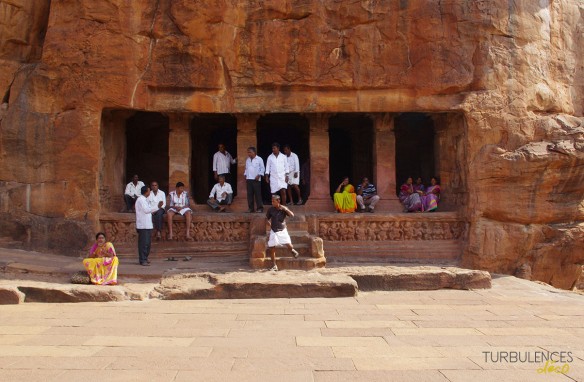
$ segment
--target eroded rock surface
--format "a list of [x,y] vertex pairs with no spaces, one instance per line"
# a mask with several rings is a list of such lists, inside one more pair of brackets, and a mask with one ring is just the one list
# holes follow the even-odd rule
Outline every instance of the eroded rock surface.
[[583,0],[534,1],[530,0],[439,1],[429,0],[391,1],[252,1],[202,0],[194,1],[116,0],[83,2],[0,0],[0,209],[4,217],[0,225],[1,232],[27,242],[34,248],[47,248],[60,253],[74,253],[90,242],[99,217],[100,129],[103,109],[133,109],[166,112],[220,113],[311,112],[456,112],[464,116],[466,129],[452,146],[467,159],[442,174],[459,180],[460,192],[467,196],[460,211],[470,224],[463,259],[464,266],[511,274],[526,263],[531,267],[531,278],[569,289],[581,275],[584,261],[584,121],[582,117],[584,102]]

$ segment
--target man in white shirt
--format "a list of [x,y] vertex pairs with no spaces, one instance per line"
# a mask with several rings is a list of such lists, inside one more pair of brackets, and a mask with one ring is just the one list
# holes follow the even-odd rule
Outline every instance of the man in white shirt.
[[190,226],[192,219],[192,212],[188,195],[188,192],[184,190],[184,183],[180,182],[176,182],[175,191],[169,192],[169,199],[170,207],[167,214],[168,222],[167,221],[168,236],[168,240],[173,240],[173,228],[172,224],[173,216],[178,213],[179,214],[185,216],[186,224],[186,232],[185,237],[187,241],[193,240],[190,234]]
[[244,175],[246,179],[247,192],[248,210],[247,212],[251,213],[254,212],[254,199],[256,203],[257,209],[255,212],[263,213],[263,204],[261,192],[261,177],[264,176],[265,169],[263,161],[261,157],[257,156],[256,148],[252,146],[247,149],[248,157],[246,161]]
[[161,208],[152,214],[152,217],[154,229],[154,233],[157,241],[161,239],[161,233],[163,229],[164,218],[166,203],[166,194],[161,190],[159,190],[159,186],[157,181],[153,181],[150,186],[151,190],[148,200],[152,207],[157,206],[161,202],[163,203]]
[[233,192],[230,184],[225,181],[225,177],[221,174],[218,178],[219,182],[215,184],[209,196],[207,203],[214,211],[222,212],[226,212],[226,205],[231,205],[232,200],[233,196]]
[[285,205],[286,203],[286,191],[289,178],[288,177],[289,170],[288,165],[287,157],[280,152],[280,147],[279,143],[275,142],[272,145],[272,154],[267,158],[265,173],[265,181],[269,184],[272,195],[280,194],[281,203]]
[[157,205],[151,206],[148,200],[150,193],[150,189],[144,185],[141,189],[141,196],[139,196],[135,204],[136,224],[136,229],[138,233],[138,252],[140,265],[145,266],[150,266],[150,261],[148,260],[151,244],[151,233],[153,228],[152,219],[152,213],[162,207],[162,201],[159,201]]
[[287,157],[289,169],[289,174],[287,194],[289,200],[287,204],[288,206],[293,204],[293,200],[292,189],[296,193],[297,199],[296,205],[300,205],[303,203],[301,195],[299,186],[300,180],[300,166],[298,156],[292,152],[289,144],[284,144],[283,149],[284,153]]
[[126,206],[126,212],[133,212],[134,206],[137,200],[140,195],[141,189],[144,185],[143,181],[139,181],[138,175],[133,175],[132,181],[127,184],[125,189],[124,198]]
[[231,165],[236,163],[236,159],[232,158],[231,153],[227,152],[224,144],[220,143],[218,146],[218,152],[215,153],[213,159],[213,167],[214,177],[217,182],[220,175],[223,175],[228,183],[231,183],[230,170]]

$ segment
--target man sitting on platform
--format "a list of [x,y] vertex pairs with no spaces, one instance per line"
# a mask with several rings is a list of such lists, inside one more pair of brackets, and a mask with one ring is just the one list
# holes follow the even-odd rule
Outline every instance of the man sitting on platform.
[[218,175],[218,183],[214,185],[209,196],[207,203],[214,211],[222,212],[226,212],[226,206],[231,205],[233,197],[233,191],[230,184],[225,182],[225,177],[222,175]]
[[368,178],[364,177],[361,184],[357,187],[357,202],[359,206],[359,212],[369,212],[373,213],[376,205],[380,198],[377,194],[376,188],[374,184],[370,183]]
[[170,207],[167,213],[168,219],[168,240],[173,240],[173,228],[172,223],[173,217],[176,213],[185,216],[186,222],[186,240],[191,240],[190,231],[190,225],[192,218],[192,212],[189,201],[188,192],[184,190],[184,183],[178,181],[175,191],[170,192],[169,197],[169,201]]
[[126,206],[126,212],[133,212],[136,201],[141,194],[141,189],[144,185],[143,181],[139,181],[138,175],[133,175],[132,181],[128,183],[125,189],[124,198]]

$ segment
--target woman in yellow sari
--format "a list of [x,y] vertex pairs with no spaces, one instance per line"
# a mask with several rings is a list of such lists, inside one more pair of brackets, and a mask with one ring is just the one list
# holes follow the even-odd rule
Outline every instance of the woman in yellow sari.
[[83,264],[93,284],[100,285],[117,285],[117,270],[119,262],[115,252],[115,250],[111,242],[106,242],[105,233],[99,232],[96,235],[96,242],[90,249],[88,258],[83,259]]
[[344,177],[341,183],[337,188],[333,196],[336,210],[341,213],[353,213],[357,208],[356,195],[354,186],[349,183],[349,177]]

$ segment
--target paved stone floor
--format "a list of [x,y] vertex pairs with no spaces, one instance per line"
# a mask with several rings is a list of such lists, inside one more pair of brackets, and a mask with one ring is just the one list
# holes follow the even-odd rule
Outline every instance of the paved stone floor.
[[[360,293],[357,298],[169,301],[133,301],[110,303],[51,304],[33,303],[0,306],[0,381],[75,381],[90,380],[113,381],[378,381],[584,381],[584,296],[511,277],[496,277],[490,290],[464,291],[454,290]],[[566,375],[553,372],[537,373],[544,363],[485,362],[485,351],[495,357],[512,352],[533,358],[549,351],[563,352],[566,359],[553,365],[568,368]]]

